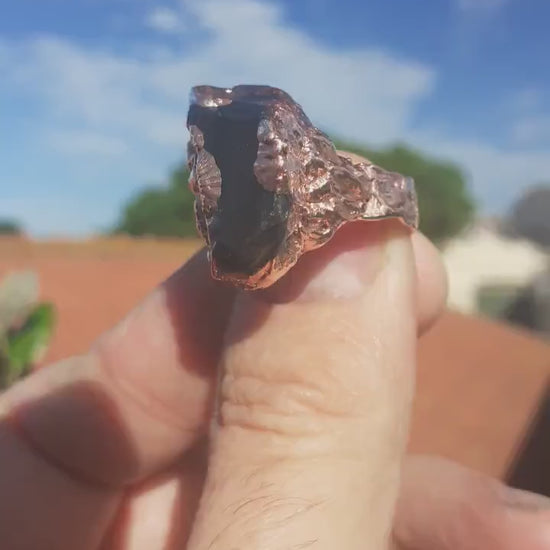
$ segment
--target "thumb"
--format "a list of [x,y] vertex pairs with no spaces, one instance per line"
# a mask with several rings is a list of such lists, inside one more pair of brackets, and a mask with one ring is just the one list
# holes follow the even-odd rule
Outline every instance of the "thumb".
[[405,448],[413,389],[416,331],[415,306],[415,270],[409,234],[396,219],[373,223],[357,222],[342,228],[327,246],[304,256],[282,281],[266,292],[242,293],[236,303],[223,360],[218,412],[214,424],[213,442],[205,491],[188,548],[192,550],[238,548],[243,550],[263,548],[386,549],[398,487],[401,461]]

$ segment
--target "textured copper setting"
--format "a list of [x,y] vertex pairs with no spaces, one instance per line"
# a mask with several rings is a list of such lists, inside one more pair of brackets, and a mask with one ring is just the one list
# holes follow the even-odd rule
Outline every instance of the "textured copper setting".
[[373,220],[395,216],[414,229],[418,224],[418,211],[414,180],[400,174],[387,171],[367,161],[356,163],[338,153],[329,138],[312,124],[299,105],[285,91],[267,86],[240,85],[230,89],[205,86],[193,87],[187,122],[189,131],[188,160],[191,172],[189,185],[196,198],[195,211],[198,230],[207,243],[213,277],[246,289],[256,289],[268,287],[284,275],[304,253],[324,245],[345,222],[356,220]]

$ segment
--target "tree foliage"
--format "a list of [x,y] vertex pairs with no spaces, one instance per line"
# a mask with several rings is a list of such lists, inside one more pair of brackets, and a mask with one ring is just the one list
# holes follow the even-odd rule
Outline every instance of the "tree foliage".
[[[370,150],[353,144],[335,141],[337,148],[365,156],[375,163],[389,170],[397,171],[415,179],[419,198],[420,212],[420,229],[435,242],[440,242],[458,233],[473,218],[474,204],[466,186],[465,179],[460,169],[450,163],[432,160],[404,146],[400,146],[381,151]],[[163,188],[157,187],[145,189],[130,201],[124,209],[121,220],[114,231],[137,235],[173,236],[183,237],[196,235],[193,208],[194,198],[187,185],[188,171],[184,166],[180,166],[173,172],[168,186]]]
[[149,235],[163,237],[186,237],[196,235],[193,206],[194,198],[188,187],[188,171],[185,166],[180,166],[172,173],[169,183],[166,187],[155,187],[147,188],[131,199],[124,209],[121,219],[113,232],[118,233],[125,233],[135,236]]
[[352,144],[336,141],[337,148],[358,154],[368,158],[372,162],[388,170],[397,172],[412,177],[415,181],[418,196],[420,215],[420,230],[434,242],[440,243],[456,235],[472,221],[475,211],[474,202],[467,187],[465,177],[460,169],[452,163],[432,159],[402,145],[384,150],[376,151]]
[[8,219],[0,219],[0,235],[18,235],[22,234],[22,229],[20,225],[16,221]]

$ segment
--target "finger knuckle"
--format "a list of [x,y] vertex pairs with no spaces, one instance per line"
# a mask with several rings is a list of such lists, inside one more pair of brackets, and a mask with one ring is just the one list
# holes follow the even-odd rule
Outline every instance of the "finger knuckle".
[[327,348],[322,361],[312,364],[301,360],[300,353],[285,353],[271,349],[264,352],[252,363],[241,359],[241,354],[233,358],[225,369],[225,373],[221,386],[219,412],[220,422],[224,425],[239,425],[248,429],[275,432],[282,435],[297,436],[313,435],[325,432],[332,426],[344,422],[361,414],[361,407],[357,406],[358,389],[345,374],[354,368],[350,361],[345,365],[338,365]]

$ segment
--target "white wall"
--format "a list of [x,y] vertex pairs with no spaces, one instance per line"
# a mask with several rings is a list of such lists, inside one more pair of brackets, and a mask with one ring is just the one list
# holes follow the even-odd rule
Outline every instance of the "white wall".
[[525,286],[547,266],[548,255],[527,241],[505,238],[490,229],[483,227],[476,227],[463,236],[450,242],[443,251],[443,259],[449,276],[449,295],[448,306],[466,313],[475,313],[477,309],[477,291],[480,286],[498,284]]

